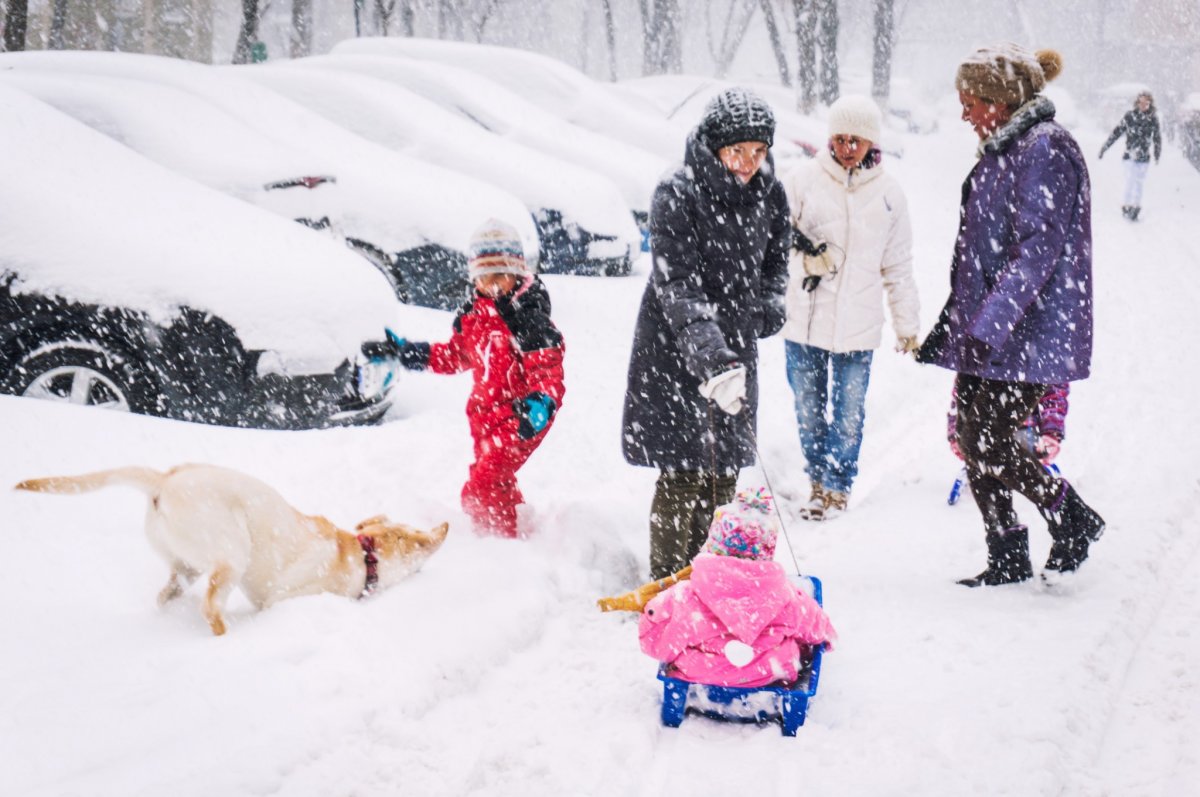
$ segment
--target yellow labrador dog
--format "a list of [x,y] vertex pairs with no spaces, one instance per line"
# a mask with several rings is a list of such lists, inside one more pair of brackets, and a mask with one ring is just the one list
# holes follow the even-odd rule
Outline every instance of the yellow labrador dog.
[[259,610],[284,599],[323,591],[357,598],[394,585],[415,571],[443,544],[449,530],[446,522],[426,533],[377,515],[359,523],[354,534],[339,529],[325,517],[300,514],[266,483],[231,469],[201,464],[184,464],[163,473],[145,467],[127,467],[77,476],[48,477],[20,482],[15,489],[53,493],[81,493],[117,484],[137,488],[150,498],[144,527],[152,547],[170,564],[170,578],[158,597],[160,606],[177,597],[199,574],[208,573],[208,585],[203,604],[203,612],[215,636],[226,632],[222,612],[231,589],[237,585]]

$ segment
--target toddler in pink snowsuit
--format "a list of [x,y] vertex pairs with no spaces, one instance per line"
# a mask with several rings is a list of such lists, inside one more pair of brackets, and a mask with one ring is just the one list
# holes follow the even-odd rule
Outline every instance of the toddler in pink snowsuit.
[[819,603],[792,584],[782,566],[773,561],[778,529],[772,513],[771,498],[762,488],[738,492],[733,502],[717,509],[705,547],[693,561],[690,579],[675,584],[648,603],[640,619],[639,635],[642,651],[668,665],[671,676],[707,685],[749,687],[796,681],[808,646],[823,644],[830,648],[837,635]]

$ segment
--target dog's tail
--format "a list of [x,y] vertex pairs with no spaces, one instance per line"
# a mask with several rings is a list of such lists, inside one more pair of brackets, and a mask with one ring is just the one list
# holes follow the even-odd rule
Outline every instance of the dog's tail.
[[60,476],[31,479],[20,482],[14,489],[46,493],[69,494],[88,492],[113,485],[123,485],[133,487],[151,496],[158,492],[167,474],[144,467],[131,466],[73,476]]

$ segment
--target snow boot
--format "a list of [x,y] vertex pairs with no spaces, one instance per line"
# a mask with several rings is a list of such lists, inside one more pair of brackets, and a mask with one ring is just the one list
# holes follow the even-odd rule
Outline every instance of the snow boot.
[[802,520],[821,521],[825,519],[826,495],[824,489],[820,483],[814,482],[811,487],[810,498],[807,504],[800,509],[798,513]]
[[991,586],[1023,582],[1031,578],[1033,574],[1028,541],[1028,531],[1026,525],[1016,525],[1000,531],[988,530],[986,536],[988,551],[988,568],[972,578],[961,579],[957,583],[968,587]]
[[1131,206],[1127,205],[1122,205],[1122,215],[1127,219],[1131,218]]
[[1137,221],[1140,210],[1140,206],[1130,206],[1129,218],[1133,221]]
[[849,498],[849,492],[837,491],[827,491],[825,494],[825,504],[824,519],[828,520],[836,518],[844,514],[847,509]]
[[1039,510],[1046,519],[1053,542],[1044,569],[1053,573],[1073,572],[1087,559],[1090,545],[1101,537],[1105,528],[1105,523],[1102,517],[1086,504],[1070,484],[1064,481],[1064,493],[1057,508]]

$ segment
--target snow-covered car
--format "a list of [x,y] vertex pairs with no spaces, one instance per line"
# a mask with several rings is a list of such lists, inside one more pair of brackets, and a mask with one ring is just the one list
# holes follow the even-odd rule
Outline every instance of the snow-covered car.
[[[393,55],[378,61],[369,74],[405,87],[503,137],[600,173],[616,183],[626,201],[641,223],[645,222],[651,196],[659,180],[670,165],[669,161],[649,151],[588,130],[543,110],[512,90],[472,71],[450,65]],[[682,159],[682,147],[677,158]],[[333,49],[337,54],[341,45]]]
[[335,53],[408,57],[468,70],[502,85],[525,98],[543,110],[578,126],[654,153],[671,163],[681,158],[686,136],[675,126],[664,122],[647,101],[618,90],[613,85],[598,81],[558,59],[528,50],[458,41],[405,37],[361,37],[340,42],[332,49]]
[[123,53],[68,51],[25,51],[0,54],[0,71],[102,76],[171,87],[195,95],[212,105],[216,110],[289,149],[317,157],[329,165],[338,185],[342,232],[347,236],[373,244],[383,255],[402,298],[426,306],[453,309],[460,305],[468,290],[465,253],[472,231],[488,218],[503,218],[520,231],[530,261],[536,262],[539,250],[533,221],[519,198],[493,185],[374,144],[277,93],[223,69],[175,59]]
[[491,133],[467,119],[395,83],[374,77],[371,70],[386,67],[386,59],[364,56],[322,56],[278,63],[230,68],[239,75],[278,92],[373,142],[487,181],[512,192],[524,202],[537,226],[542,257],[541,270],[547,273],[594,274],[627,274],[631,266],[631,252],[639,245],[638,232],[629,208],[611,179]]
[[376,421],[388,410],[393,376],[389,368],[361,357],[363,342],[380,338],[383,326],[395,323],[397,304],[380,272],[337,242],[173,173],[22,92],[0,85],[0,145],[10,156],[0,197],[0,392],[224,425],[276,428],[307,428]]

